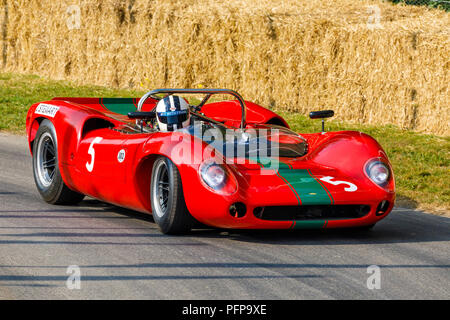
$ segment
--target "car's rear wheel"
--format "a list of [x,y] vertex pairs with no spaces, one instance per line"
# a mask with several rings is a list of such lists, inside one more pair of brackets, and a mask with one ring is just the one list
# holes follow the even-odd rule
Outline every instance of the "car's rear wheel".
[[54,126],[49,120],[45,119],[41,123],[33,143],[33,169],[34,179],[38,190],[41,196],[47,203],[54,204],[75,204],[81,201],[84,197],[84,195],[77,192],[73,191],[66,186],[61,176],[58,164],[58,148],[56,134]]
[[190,231],[195,221],[189,213],[185,203],[180,174],[177,168],[170,159],[164,157],[160,157],[155,160],[153,167],[151,181],[151,199],[152,213],[155,221],[158,225],[161,231],[166,234],[178,234],[185,233]]

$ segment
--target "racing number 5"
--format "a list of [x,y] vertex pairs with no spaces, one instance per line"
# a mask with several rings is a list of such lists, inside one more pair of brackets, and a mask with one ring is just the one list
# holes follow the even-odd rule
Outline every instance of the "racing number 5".
[[94,144],[99,143],[103,140],[102,139],[101,137],[96,137],[91,143],[89,148],[88,150],[88,154],[91,155],[91,160],[90,164],[88,161],[86,164],[86,169],[90,172],[92,172],[94,166],[95,158],[95,152],[94,147],[93,149]]
[[335,178],[327,175],[326,177],[320,178],[320,180],[337,186],[337,185],[344,184],[348,185],[349,186],[343,189],[348,192],[353,192],[357,190],[358,189],[356,185],[352,183],[345,181],[333,181],[331,180]]

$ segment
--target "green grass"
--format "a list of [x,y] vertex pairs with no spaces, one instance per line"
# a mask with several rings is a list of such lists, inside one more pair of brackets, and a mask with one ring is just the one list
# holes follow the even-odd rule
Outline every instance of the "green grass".
[[446,11],[450,11],[450,3],[446,0],[390,0],[389,1],[395,3],[393,4],[398,4],[400,3],[408,5],[427,6],[433,8],[438,8]]
[[[326,125],[327,131],[346,130],[353,130],[365,132],[378,140],[388,154],[393,165],[396,179],[398,204],[410,207],[419,207],[427,209],[450,209],[450,162],[449,158],[450,146],[450,137],[441,137],[402,130],[394,126],[372,126],[355,124],[334,120],[327,120]],[[142,95],[142,91],[112,89],[98,86],[79,86],[69,82],[48,80],[32,75],[0,74],[0,130],[24,134],[26,112],[30,105],[36,102],[47,100],[57,96],[102,97],[138,97]],[[310,120],[304,115],[279,111],[295,131],[307,133],[319,131],[321,127],[320,120]]]
[[26,115],[29,107],[34,103],[51,99],[57,97],[138,97],[144,93],[138,91],[113,89],[97,86],[79,86],[66,81],[55,81],[44,79],[38,76],[32,75],[24,75],[5,73],[0,73],[0,130],[6,130],[15,133],[24,133]]

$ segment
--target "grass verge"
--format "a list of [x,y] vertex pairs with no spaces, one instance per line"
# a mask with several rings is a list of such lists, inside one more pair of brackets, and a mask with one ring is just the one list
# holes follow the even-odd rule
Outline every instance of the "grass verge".
[[105,87],[95,86],[81,86],[65,81],[58,81],[50,80],[34,75],[28,75],[5,73],[0,73],[0,130],[3,130],[18,134],[24,133],[26,115],[29,107],[34,103],[41,101],[50,100],[55,97],[133,97],[142,96],[142,92],[130,90],[110,89]]
[[[394,168],[397,187],[397,205],[434,211],[436,213],[444,213],[450,209],[450,162],[449,158],[450,148],[450,137],[441,137],[404,130],[391,125],[373,126],[330,120],[325,124],[328,131],[343,130],[353,130],[365,132],[379,141],[389,156]],[[98,86],[80,86],[64,81],[57,81],[44,79],[38,76],[0,73],[0,130],[7,131],[18,134],[24,134],[26,112],[30,105],[36,102],[48,100],[56,96],[112,97],[137,97],[143,95],[141,91],[111,89]],[[304,115],[285,112],[279,112],[288,122],[294,131],[307,133],[320,131],[320,121],[310,120]]]

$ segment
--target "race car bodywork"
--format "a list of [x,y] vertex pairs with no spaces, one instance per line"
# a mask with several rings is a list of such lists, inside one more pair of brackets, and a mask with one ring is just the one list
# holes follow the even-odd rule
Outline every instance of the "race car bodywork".
[[[235,91],[222,89],[161,89],[152,91],[140,98],[59,98],[31,105],[26,119],[28,140],[33,158],[33,171],[37,187],[44,200],[50,203],[77,203],[86,195],[116,205],[147,213],[152,213],[161,230],[166,233],[186,232],[197,222],[214,227],[244,229],[281,229],[357,227],[372,226],[387,215],[392,209],[395,197],[395,183],[391,165],[385,152],[373,138],[360,132],[348,131],[299,134],[292,132],[284,119],[270,110],[244,100]],[[193,94],[206,94],[205,99],[191,109],[193,124],[187,128],[171,132],[160,132],[154,122],[154,109],[162,94]],[[232,94],[237,100],[206,103],[213,94]],[[312,118],[322,118],[330,114],[313,113]]]

